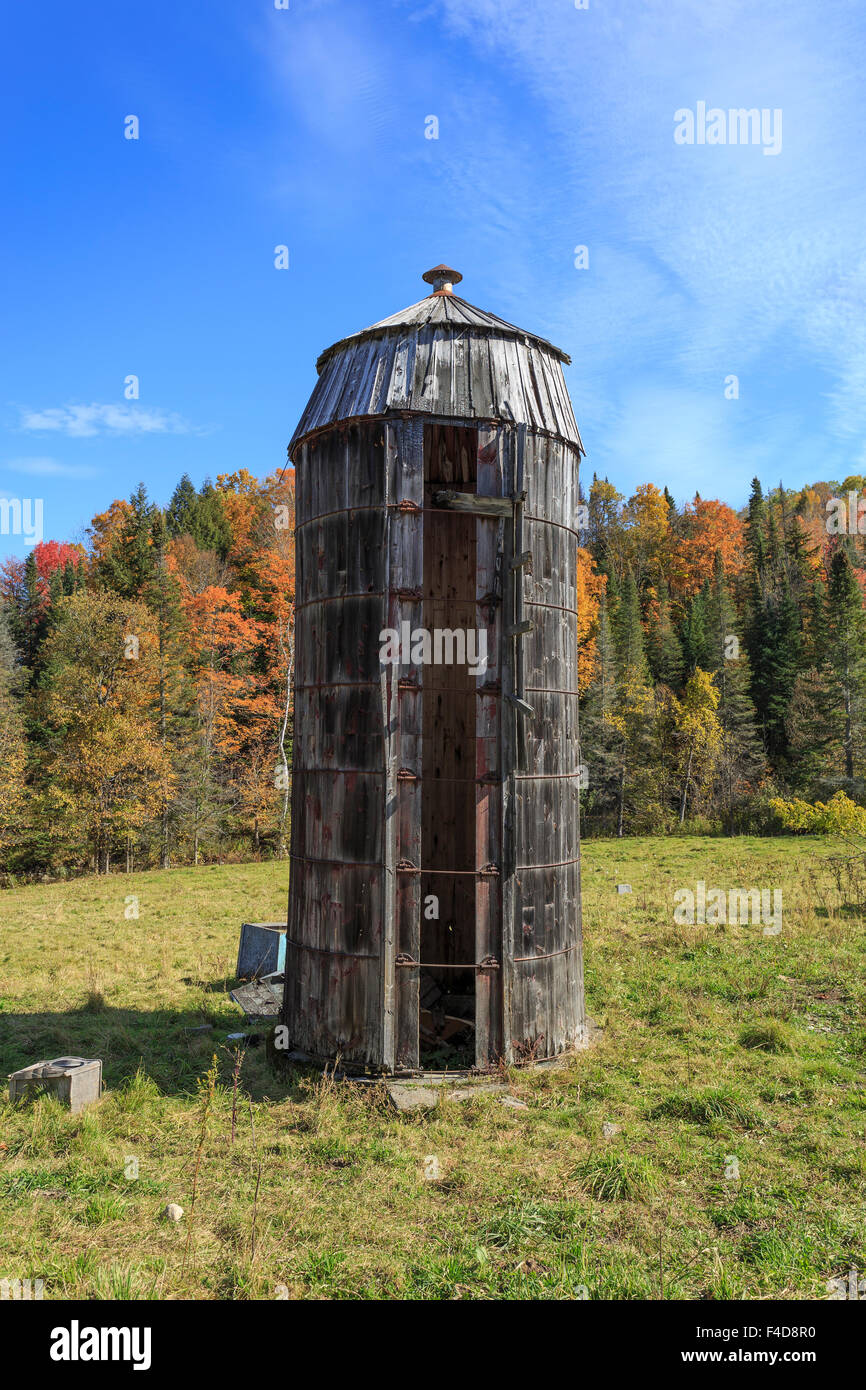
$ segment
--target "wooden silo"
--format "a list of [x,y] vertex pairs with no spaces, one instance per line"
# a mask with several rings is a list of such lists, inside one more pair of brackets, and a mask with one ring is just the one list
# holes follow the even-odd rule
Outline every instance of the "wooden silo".
[[[401,1072],[454,1064],[477,1067],[549,1058],[581,1043],[585,1034],[580,903],[576,573],[579,436],[562,372],[564,352],[455,296],[459,274],[441,265],[423,275],[433,292],[413,306],[335,344],[317,360],[318,381],[289,447],[296,471],[296,636],[292,854],[283,1017],[292,1047],[354,1068]],[[488,666],[412,661],[426,654],[412,634],[451,632],[451,657],[460,630],[486,634]],[[394,665],[382,660],[383,633],[409,636]]]

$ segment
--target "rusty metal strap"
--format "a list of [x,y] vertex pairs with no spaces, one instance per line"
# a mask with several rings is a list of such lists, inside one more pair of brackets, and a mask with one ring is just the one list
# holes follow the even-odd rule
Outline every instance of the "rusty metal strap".
[[[411,516],[433,515],[439,518],[446,518],[453,517],[465,520],[470,520],[474,518],[480,520],[491,519],[493,514],[489,513],[480,514],[466,510],[457,510],[450,507],[422,507],[412,503],[390,502],[388,506],[388,510],[402,512]],[[510,512],[513,504],[510,499],[502,499],[490,498],[489,501],[505,501]],[[465,495],[471,498],[471,493]]]
[[558,951],[522,957],[513,957],[513,964],[526,963],[539,960],[550,959],[570,953],[578,948],[573,944]]
[[379,954],[360,953],[337,950],[326,947],[318,947],[296,941],[287,937],[286,944],[300,950],[312,953],[337,957],[361,960],[369,960],[378,962],[380,958]]
[[[375,778],[381,781],[388,775],[381,769],[338,768],[330,766],[321,767],[298,767],[293,769],[293,776],[297,778],[322,776],[329,777]],[[497,772],[489,772],[477,777],[430,777],[426,779],[426,785],[435,787],[441,784],[454,784],[498,787],[502,785],[502,778]],[[421,785],[425,781],[420,775],[402,768],[397,774],[397,781],[405,783],[410,781],[415,785]],[[565,777],[580,776],[579,772],[572,774],[550,774],[550,781],[559,776]],[[539,779],[545,775],[538,774]]]
[[356,512],[374,511],[384,513],[385,505],[383,501],[377,504],[362,504],[355,506],[338,509],[324,513],[318,514],[296,523],[295,530],[297,532],[306,527],[315,523],[334,516],[351,515]]
[[[417,867],[406,860],[396,866],[397,872],[424,875],[491,877],[499,876],[500,871],[498,867],[491,864],[475,870],[437,869]],[[384,865],[378,861],[339,860],[327,858],[316,858],[290,852],[289,858],[302,863],[319,864],[348,869],[363,868],[383,869]],[[557,867],[555,866],[536,866],[540,867]]]
[[579,539],[581,532],[563,523],[550,518],[542,517],[535,514],[524,512],[524,520],[530,521],[536,524],[554,526],[565,531]]
[[524,603],[528,606],[535,606],[567,613],[575,617],[579,616],[577,610],[566,606],[553,604],[524,597]]
[[309,683],[295,683],[294,692],[309,690],[324,690],[336,688],[373,689],[378,691],[381,687],[381,679],[377,680],[355,681],[325,681]]
[[576,857],[567,861],[547,864],[541,864],[519,865],[515,866],[515,873],[537,870],[555,869],[568,866],[579,863],[579,858]]
[[[293,688],[295,692],[310,690],[324,690],[340,688],[381,690],[381,677],[376,680],[352,681],[326,681],[307,683],[296,683]],[[434,685],[426,687],[436,693],[473,694],[473,687],[468,684],[464,687],[446,687]],[[423,685],[413,680],[400,678],[399,689],[401,693],[422,693],[424,689]],[[499,685],[493,686],[488,684],[474,687],[474,693],[482,697],[495,697],[502,693]],[[544,693],[562,693],[569,694],[577,692],[566,692],[552,691]]]
[[370,590],[366,591],[342,593],[335,595],[316,597],[300,603],[296,601],[294,607],[296,612],[303,610],[311,606],[362,598],[381,598],[385,596],[385,590]]
[[[310,683],[298,683],[292,688],[296,691],[319,690],[338,688],[371,689],[379,690],[381,686],[381,679],[377,680],[353,681],[325,681]],[[538,693],[579,697],[582,692],[554,688],[526,687],[524,693]],[[471,687],[451,687],[429,686],[436,693],[455,693],[462,694],[471,693]],[[474,692],[481,696],[497,696],[501,691],[480,685]],[[410,684],[401,684],[400,689],[421,693],[425,687],[412,681]]]
[[[447,694],[463,695],[468,696],[474,694],[483,698],[501,699],[501,691],[483,687],[473,687],[468,685],[464,687],[450,687],[431,684],[424,686],[420,684],[401,681],[398,687],[400,693],[422,694],[425,689],[434,695]],[[378,688],[380,683],[376,683]]]
[[363,868],[383,869],[382,861],[337,860],[330,858],[316,858],[290,852],[289,858],[302,863],[319,864],[348,869]]
[[[486,773],[481,776],[472,778],[468,777],[431,777],[426,780],[426,785],[434,787],[442,783],[466,785],[484,785],[497,786],[501,785],[501,777],[495,773]],[[421,784],[424,780],[420,775],[410,772],[404,773],[402,769],[397,775],[397,781],[407,781],[411,779],[415,784]]]
[[500,962],[494,957],[485,957],[481,962],[453,963],[444,963],[417,961],[407,956],[397,956],[395,965],[401,968],[472,970],[492,970],[500,968]]
[[422,875],[467,876],[475,877],[480,876],[490,877],[499,876],[500,870],[496,865],[488,865],[483,868],[474,870],[436,869],[415,866],[408,861],[402,861],[395,866],[398,873],[402,873]]

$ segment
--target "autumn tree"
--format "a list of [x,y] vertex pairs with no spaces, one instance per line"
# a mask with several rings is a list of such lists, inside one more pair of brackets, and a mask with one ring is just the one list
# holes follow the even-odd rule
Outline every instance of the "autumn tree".
[[618,581],[623,578],[627,561],[625,551],[621,518],[621,508],[624,498],[607,479],[600,480],[593,474],[587,506],[588,515],[587,546],[598,568]]
[[171,860],[171,830],[178,813],[175,799],[193,722],[193,698],[192,683],[185,663],[188,641],[181,601],[182,588],[170,555],[165,515],[157,510],[151,516],[150,538],[151,574],[142,587],[142,597],[154,619],[156,640],[155,655],[154,710],[156,730],[163,756],[178,774],[164,784],[164,798],[159,817],[160,859],[163,868],[169,868]]
[[696,494],[692,502],[685,507],[681,521],[682,539],[675,549],[675,557],[672,563],[671,590],[678,600],[686,601],[698,593],[703,586],[716,553],[720,554],[729,581],[738,589],[746,568],[747,559],[744,525],[734,510],[725,504]]
[[611,705],[605,715],[605,722],[615,735],[614,746],[617,788],[616,833],[620,837],[624,834],[627,811],[638,810],[650,773],[650,722],[654,705],[645,653],[638,595],[633,576],[629,570],[617,598],[612,627],[616,666],[616,688]]
[[623,548],[628,565],[640,594],[648,584],[658,585],[665,582],[669,569],[672,544],[669,505],[663,494],[652,484],[640,485],[627,502],[622,512]]
[[598,627],[600,600],[605,588],[605,577],[596,571],[591,556],[587,550],[579,547],[577,555],[576,594],[578,657],[578,691],[583,694],[592,682],[598,662]]
[[153,694],[156,677],[156,638],[153,619],[143,604],[108,593],[81,591],[61,601],[54,626],[46,644],[46,683],[40,697],[45,721],[51,732],[46,769],[45,810],[73,850],[81,843],[89,846],[95,871],[108,872],[113,858],[159,810],[171,784],[171,768],[152,726]]
[[3,773],[0,783],[0,855],[5,860],[20,836],[21,820],[25,805],[27,758],[25,731],[19,696],[20,692],[15,646],[8,626],[8,608],[0,604],[0,763]]
[[679,822],[683,825],[690,803],[704,801],[712,784],[722,740],[722,731],[717,712],[719,696],[710,673],[697,668],[689,678],[681,701],[677,703],[674,722],[678,744],[678,761],[681,787]]
[[586,769],[587,783],[582,800],[585,811],[597,820],[607,815],[617,802],[619,779],[617,775],[617,733],[610,718],[617,687],[617,668],[609,613],[610,599],[606,586],[599,596],[594,667],[589,685],[583,696],[579,721],[580,763]]
[[[199,788],[223,799],[225,809],[251,828],[257,849],[269,803],[274,803],[273,759],[270,763],[270,777],[266,779],[264,758],[260,751],[262,742],[275,741],[277,705],[261,673],[254,668],[262,636],[257,621],[243,615],[241,595],[213,587],[183,600],[193,658],[196,699]],[[197,807],[197,819],[213,813],[210,806]],[[198,853],[199,839],[197,830],[194,850]]]

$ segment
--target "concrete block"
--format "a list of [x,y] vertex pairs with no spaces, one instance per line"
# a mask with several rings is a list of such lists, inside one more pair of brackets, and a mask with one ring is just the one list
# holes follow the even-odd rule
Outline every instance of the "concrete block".
[[102,1061],[98,1059],[88,1059],[76,1057],[63,1057],[48,1061],[42,1061],[15,1072],[10,1076],[10,1100],[14,1101],[20,1098],[47,1092],[53,1094],[74,1113],[99,1099],[102,1091]]

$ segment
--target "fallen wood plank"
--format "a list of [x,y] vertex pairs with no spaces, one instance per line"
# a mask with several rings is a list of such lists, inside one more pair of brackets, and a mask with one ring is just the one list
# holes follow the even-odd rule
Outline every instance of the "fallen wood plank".
[[445,490],[434,493],[433,500],[435,506],[454,511],[473,514],[477,516],[500,517],[511,517],[513,510],[512,500],[505,498],[485,497],[463,492]]

